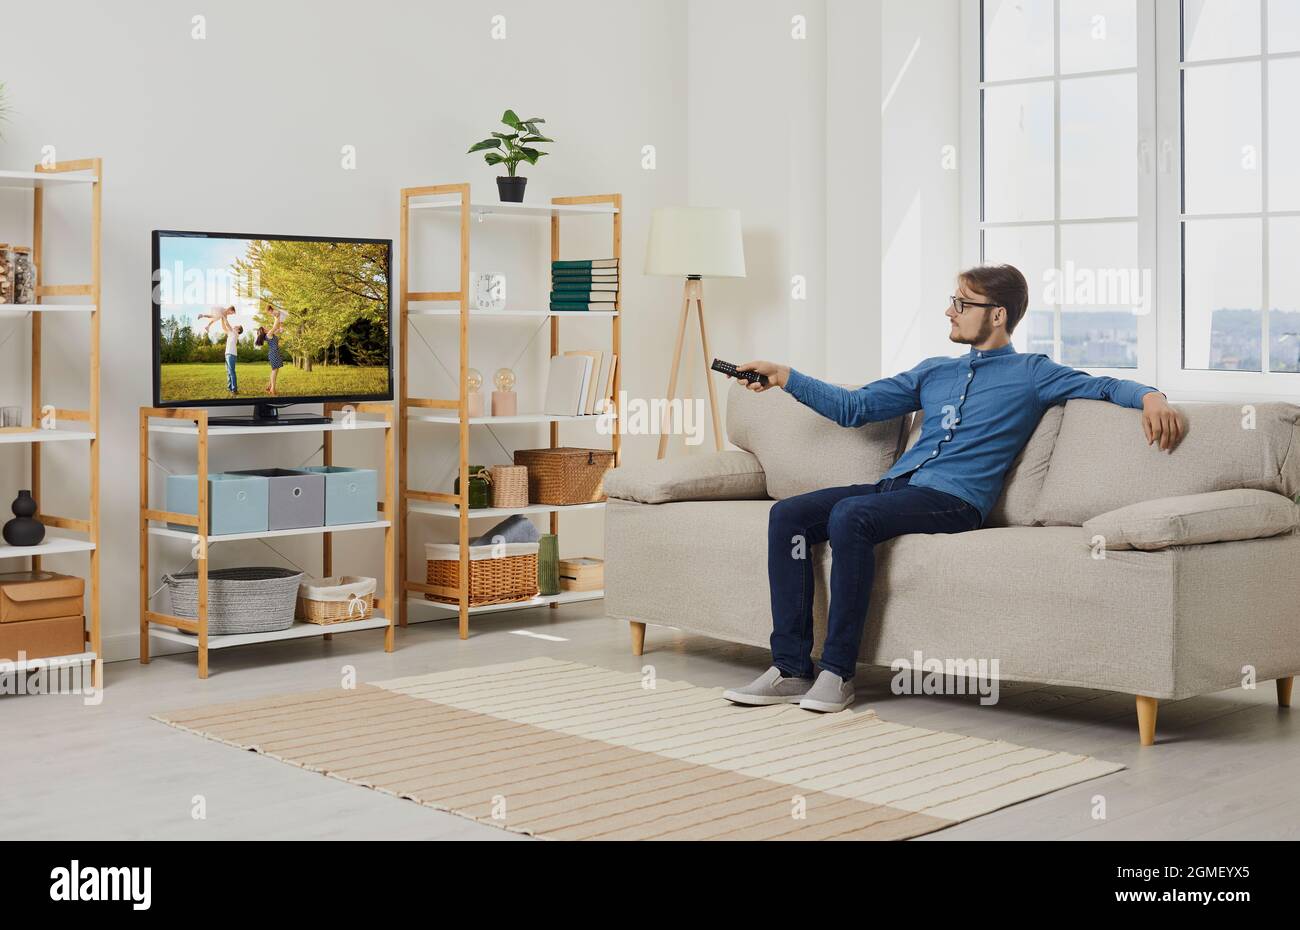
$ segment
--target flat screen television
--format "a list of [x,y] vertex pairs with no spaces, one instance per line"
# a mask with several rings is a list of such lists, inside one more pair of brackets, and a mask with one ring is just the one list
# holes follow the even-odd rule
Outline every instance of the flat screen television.
[[297,404],[385,401],[393,398],[391,312],[391,240],[172,231],[152,232],[153,388],[155,407],[255,406],[252,418],[223,418],[227,421],[279,423],[279,407]]

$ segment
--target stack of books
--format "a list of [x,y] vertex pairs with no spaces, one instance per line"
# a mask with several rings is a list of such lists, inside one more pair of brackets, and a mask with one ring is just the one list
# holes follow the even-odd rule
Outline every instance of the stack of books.
[[606,259],[571,261],[556,261],[552,263],[552,291],[550,295],[550,310],[555,311],[613,311],[618,298],[619,284],[619,259]]
[[612,353],[593,350],[572,350],[551,358],[543,412],[550,415],[565,416],[595,415],[603,413],[611,403],[618,357]]

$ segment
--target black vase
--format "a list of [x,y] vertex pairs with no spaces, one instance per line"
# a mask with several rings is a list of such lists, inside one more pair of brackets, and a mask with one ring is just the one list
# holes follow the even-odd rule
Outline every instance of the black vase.
[[506,176],[497,178],[500,201],[504,203],[522,203],[524,199],[527,177],[512,177]]
[[12,546],[27,547],[39,545],[45,537],[45,527],[34,517],[37,511],[37,504],[33,498],[30,490],[21,490],[11,505],[15,517],[3,526],[3,540]]

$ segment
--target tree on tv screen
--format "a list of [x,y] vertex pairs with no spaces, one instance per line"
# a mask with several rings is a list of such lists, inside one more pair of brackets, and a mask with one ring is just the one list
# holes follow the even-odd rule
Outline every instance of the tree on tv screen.
[[249,243],[245,257],[236,261],[232,270],[242,281],[255,283],[256,292],[246,295],[263,301],[256,323],[270,330],[274,323],[273,310],[287,314],[280,339],[283,355],[307,371],[320,364],[371,366],[387,364],[389,343],[388,320],[388,246],[377,243],[254,240]]

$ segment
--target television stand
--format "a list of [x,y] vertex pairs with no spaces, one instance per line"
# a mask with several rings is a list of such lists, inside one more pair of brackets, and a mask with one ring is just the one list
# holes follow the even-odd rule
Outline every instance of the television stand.
[[282,414],[279,407],[271,404],[260,403],[254,405],[254,413],[250,415],[222,417],[209,417],[208,422],[210,426],[262,426],[269,427],[299,425],[319,425],[332,423],[332,417],[312,414]]

